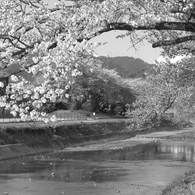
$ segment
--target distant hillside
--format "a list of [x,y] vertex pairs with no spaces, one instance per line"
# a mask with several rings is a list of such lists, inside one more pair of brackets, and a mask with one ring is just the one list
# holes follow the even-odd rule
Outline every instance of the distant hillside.
[[109,69],[115,69],[119,74],[121,76],[125,78],[129,78],[142,77],[144,76],[144,72],[149,69],[151,69],[153,65],[151,64],[149,64],[140,59],[131,57],[124,56],[122,57],[107,57],[101,56],[97,58],[103,61],[103,67]]

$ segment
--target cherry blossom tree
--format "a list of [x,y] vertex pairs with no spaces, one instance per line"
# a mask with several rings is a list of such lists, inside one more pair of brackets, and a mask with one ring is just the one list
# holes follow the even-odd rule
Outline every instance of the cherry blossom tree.
[[[19,114],[21,118],[26,119],[29,117],[35,120],[41,120],[45,119],[45,113],[42,113],[40,107],[47,102],[53,102],[61,98],[69,98],[68,90],[75,82],[77,77],[82,75],[82,66],[86,66],[92,69],[100,63],[94,58],[93,53],[94,45],[88,41],[94,37],[106,32],[118,30],[125,32],[120,37],[129,36],[131,43],[134,46],[145,38],[152,43],[153,47],[163,47],[164,53],[170,56],[193,54],[195,50],[193,42],[195,39],[195,16],[194,12],[195,6],[193,0],[107,0],[103,1],[93,0],[74,0],[72,6],[67,6],[65,2],[59,1],[52,9],[42,0],[1,0],[0,5],[0,67],[1,89],[0,105],[11,110],[13,115]],[[142,31],[141,38],[136,32]],[[6,82],[11,79],[14,82]],[[56,119],[53,116],[52,120]]]
[[[150,76],[144,81],[142,81],[141,93],[138,97],[138,99],[135,104],[135,108],[141,108],[139,109],[135,109],[136,114],[133,120],[140,119],[137,124],[141,121],[145,124],[147,123],[154,124],[159,122],[163,114],[168,108],[172,107],[174,102],[179,102],[179,98],[185,97],[185,93],[192,97],[189,92],[194,88],[194,70],[188,66],[185,60],[190,61],[190,64],[194,66],[193,59],[194,52],[195,28],[195,4],[193,0],[125,0],[121,1],[117,0],[107,0],[103,1],[87,1],[82,14],[83,18],[82,20],[84,21],[90,18],[91,24],[89,21],[86,29],[83,36],[79,40],[85,39],[89,40],[104,33],[117,30],[125,33],[117,37],[122,38],[126,36],[130,38],[130,42],[134,47],[145,38],[152,44],[152,47],[159,47],[163,48],[163,54],[169,57],[174,57],[178,55],[188,56],[188,58],[183,60],[180,65],[176,67],[172,65],[166,66],[164,71],[162,67],[159,74],[153,78]],[[167,71],[174,73],[174,78],[170,77]],[[138,83],[134,83],[136,87],[139,82]],[[163,78],[166,74],[167,76]]]
[[146,78],[139,79],[141,78],[131,80],[130,84],[134,89],[137,93],[137,98],[130,109],[127,111],[127,115],[130,116],[129,122],[133,127],[138,129],[153,126],[160,125],[164,119],[169,120],[176,123],[185,122],[185,124],[189,123],[189,120],[194,117],[195,110],[195,106],[194,91],[195,87],[194,72],[195,68],[193,64],[193,58],[191,57],[176,63],[171,63],[170,60],[156,64],[153,68],[152,72],[147,74]]
[[[48,102],[54,102],[60,99],[69,99],[68,91],[75,82],[77,77],[82,75],[81,71],[83,66],[88,67],[91,71],[101,63],[92,55],[93,46],[85,41],[79,42],[77,40],[76,33],[80,27],[74,23],[73,16],[75,12],[75,8],[60,4],[51,10],[43,0],[2,0],[0,3],[0,12],[1,16],[0,21],[0,73],[1,81],[0,85],[1,89],[0,106],[10,110],[15,117],[18,113],[23,120],[31,119],[36,120],[48,120],[45,113],[41,111],[41,107]],[[55,120],[54,115],[50,120]],[[12,82],[8,82],[11,78]]]
[[[135,45],[144,39],[146,39],[151,42],[153,47],[162,47],[169,56],[174,56],[184,54],[186,55],[194,53],[194,46],[193,42],[195,39],[195,4],[193,0],[121,0],[116,0],[94,1],[86,0],[84,5],[79,14],[82,21],[87,21],[84,35],[80,38],[90,39],[95,36],[99,36],[100,34],[117,30],[122,31],[125,33],[120,37],[129,36],[131,44]],[[142,31],[142,37],[138,36],[138,31]]]

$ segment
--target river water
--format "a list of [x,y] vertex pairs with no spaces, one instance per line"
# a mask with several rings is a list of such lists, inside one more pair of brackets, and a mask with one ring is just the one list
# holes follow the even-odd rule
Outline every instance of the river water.
[[114,142],[111,147],[106,147],[89,149],[87,145],[83,151],[78,148],[70,150],[57,151],[50,153],[31,156],[27,156],[9,160],[0,161],[0,195],[6,194],[15,195],[56,195],[60,194],[73,195],[106,195],[121,194],[125,195],[129,194],[136,195],[147,194],[145,195],[159,194],[162,189],[177,176],[184,173],[190,169],[195,161],[195,145],[194,141],[176,141],[172,142],[164,141],[153,141],[149,143],[145,143],[139,142],[133,145],[129,144],[131,141],[126,141],[121,146],[121,142]]

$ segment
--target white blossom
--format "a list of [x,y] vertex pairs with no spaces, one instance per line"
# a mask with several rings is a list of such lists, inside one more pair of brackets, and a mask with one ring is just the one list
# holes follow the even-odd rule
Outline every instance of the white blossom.
[[4,87],[4,83],[2,82],[0,82],[0,87],[3,88]]

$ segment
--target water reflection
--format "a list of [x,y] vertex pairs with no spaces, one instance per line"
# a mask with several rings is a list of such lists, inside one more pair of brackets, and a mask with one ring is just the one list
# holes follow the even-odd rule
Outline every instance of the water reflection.
[[62,158],[78,160],[91,161],[100,161],[121,160],[125,160],[123,161],[130,160],[163,160],[163,159],[167,160],[186,161],[191,162],[195,162],[195,153],[194,155],[195,147],[195,143],[191,142],[188,143],[182,142],[180,144],[177,142],[169,143],[171,142],[151,142],[153,143],[146,144],[142,144],[131,147],[120,148],[115,150],[107,150],[80,152],[65,152],[54,154],[51,156],[54,158],[64,159]]
[[48,180],[66,182],[80,182],[91,181],[96,182],[115,181],[126,174],[126,169],[123,170],[113,163],[113,166],[106,167],[106,162],[122,162],[150,160],[165,160],[184,161],[195,162],[195,157],[194,153],[195,149],[195,143],[191,142],[187,143],[183,142],[172,142],[174,143],[166,142],[153,142],[153,143],[137,145],[133,147],[128,147],[109,150],[92,151],[62,152],[54,153],[50,154],[38,155],[27,157],[22,157],[17,159],[4,161],[0,161],[0,178],[6,178],[8,179],[17,175],[17,177],[23,177],[31,175],[32,179],[41,180]]
[[178,160],[191,162],[195,162],[195,153],[194,155],[195,147],[195,143],[192,145],[184,145],[186,144],[180,145],[165,145],[163,144],[158,146],[157,148],[157,152],[159,153],[163,153],[168,154],[170,153],[172,157],[172,159]]

